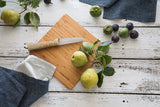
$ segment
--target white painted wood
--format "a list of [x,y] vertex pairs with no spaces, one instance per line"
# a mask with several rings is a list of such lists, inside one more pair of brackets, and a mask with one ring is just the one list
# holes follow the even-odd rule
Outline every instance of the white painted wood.
[[[110,65],[108,65],[114,67],[116,72],[114,76],[110,77],[104,77],[104,81],[102,87],[100,88],[95,87],[90,90],[85,90],[79,81],[76,86],[71,90],[68,89],[61,83],[55,78],[54,78],[50,81],[49,90],[50,91],[58,91],[77,92],[105,92],[132,93],[137,93],[160,94],[160,65],[160,61],[158,60],[120,60],[114,59]],[[18,64],[23,60],[25,59],[21,58],[0,58],[0,66],[2,66],[10,69],[14,69],[16,66]],[[98,69],[97,72],[99,71]]]
[[[113,43],[111,46],[109,54],[110,55],[114,58],[146,58],[159,59],[160,57],[160,32],[159,28],[135,28],[139,33],[139,37],[135,40],[134,40],[130,38],[124,39],[119,39],[121,40],[117,43]],[[24,43],[27,42],[36,42],[45,35],[45,33],[52,27],[39,27],[38,31],[34,30],[36,29],[32,27],[16,27],[18,28],[6,27],[0,26],[0,56],[11,56],[22,57],[26,57],[28,54],[26,49],[24,49]],[[109,36],[104,34],[102,30],[102,27],[85,27],[86,29],[96,37],[102,41],[110,41],[111,39],[111,35]]]
[[160,103],[160,96],[154,95],[132,95],[124,94],[126,95],[118,94],[109,94],[85,93],[50,93],[52,92],[48,93],[42,97],[32,105],[30,106],[33,107],[159,107]]
[[14,69],[18,64],[22,62],[25,58],[0,58],[0,66],[10,69]]
[[[41,3],[39,7],[35,9],[32,10],[36,11],[39,15],[41,20],[41,25],[51,25],[51,26],[55,24],[64,14],[68,14],[69,15],[74,19],[79,22],[82,26],[103,26],[107,24],[112,24],[117,23],[122,26],[123,26],[127,25],[125,24],[131,21],[130,20],[126,21],[123,19],[115,20],[103,19],[101,14],[101,16],[97,18],[93,18],[89,13],[89,11],[90,7],[92,6],[84,3],[79,2],[79,0],[52,0],[53,4],[48,6],[46,5],[42,2]],[[160,9],[160,0],[158,0],[157,7],[156,18],[156,22],[150,23],[145,23],[133,21],[130,22],[132,22],[136,25],[134,26],[160,26],[160,14],[158,10]],[[17,10],[19,12],[21,12],[23,9],[19,6],[15,4],[11,3],[7,3],[7,6],[3,8],[0,8],[1,12],[4,9],[9,8]],[[21,21],[21,25],[25,25],[24,22],[23,18],[24,14],[22,14]],[[2,20],[0,20],[0,25],[2,25],[4,24]],[[16,0],[10,0],[13,1],[18,1]]]
[[[25,25],[23,18],[24,14],[22,14],[20,27],[14,28],[5,24],[0,19],[0,65],[7,68],[14,69],[28,54],[27,50],[23,48],[25,42],[37,42],[64,14],[68,14],[76,21],[87,29],[91,33],[96,37],[102,41],[109,41],[112,37],[105,35],[102,31],[102,27],[107,24],[111,24],[118,23],[121,27],[127,25],[125,24],[129,22],[133,22],[136,27],[135,28],[139,33],[139,38],[135,40],[129,38],[125,39],[121,39],[117,44],[112,44],[109,54],[114,58],[112,62],[109,66],[115,67],[116,73],[115,75],[111,77],[104,77],[104,82],[101,88],[94,87],[90,90],[84,89],[80,82],[71,90],[68,89],[55,78],[50,81],[49,88],[49,92],[34,103],[31,107],[96,107],[149,107],[160,107],[160,59],[160,32],[159,28],[160,24],[160,0],[158,0],[156,18],[156,22],[152,23],[143,23],[129,20],[125,21],[124,19],[118,20],[113,20],[103,19],[102,15],[98,18],[93,18],[89,13],[90,5],[79,2],[79,0],[52,0],[53,4],[48,6],[42,2],[39,7],[33,10],[37,12],[41,19],[41,23],[38,31],[33,27]],[[0,14],[4,9],[8,8],[17,10],[19,12],[23,10],[20,6],[8,2],[6,8],[0,8]],[[13,1],[18,1],[16,0],[10,0]],[[155,59],[157,60],[150,60]]]
[[38,42],[38,40],[44,36],[46,32],[51,28],[49,27],[43,27],[37,31],[35,28],[31,27],[19,27],[15,28],[11,27],[1,26],[0,29],[0,56],[12,56],[23,57],[28,55],[28,50],[24,49],[24,43],[29,42]]
[[[160,61],[154,60],[132,60],[113,60],[111,64],[108,66],[114,67],[116,72],[114,76],[108,77],[104,77],[104,81],[103,84],[101,88],[94,87],[93,89],[89,90],[90,91],[99,92],[110,92],[135,93],[151,93],[149,94],[155,93],[159,94],[160,90],[160,82],[159,84],[160,78],[160,69],[159,64],[160,66]],[[83,88],[80,82],[74,87],[74,89],[70,91],[73,91],[88,92],[87,90]],[[53,81],[50,85],[50,90],[55,90],[54,88],[52,89],[52,87],[56,87],[56,86]]]

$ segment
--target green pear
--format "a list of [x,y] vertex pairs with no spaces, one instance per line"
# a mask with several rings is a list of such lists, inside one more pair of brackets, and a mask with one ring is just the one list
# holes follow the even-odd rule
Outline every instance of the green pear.
[[87,57],[84,52],[80,51],[77,51],[73,53],[71,60],[73,65],[77,67],[80,67],[86,65],[88,61]]
[[20,15],[17,11],[10,9],[6,9],[2,11],[1,15],[1,19],[4,20],[5,23],[9,25],[15,25],[18,21],[20,19]]
[[90,89],[97,85],[98,81],[98,76],[95,69],[91,68],[89,68],[83,72],[80,79],[81,83],[85,89]]

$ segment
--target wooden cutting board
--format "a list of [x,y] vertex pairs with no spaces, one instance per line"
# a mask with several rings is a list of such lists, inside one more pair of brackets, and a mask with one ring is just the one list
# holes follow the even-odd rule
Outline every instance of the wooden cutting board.
[[[71,57],[74,52],[78,50],[79,50],[80,46],[82,46],[82,42],[78,42],[80,43],[68,44],[66,45],[53,47],[39,50],[31,51],[30,54],[35,55],[47,61],[56,66],[56,70],[54,74],[55,77],[64,84],[67,88],[72,89],[80,79],[80,77],[83,71],[88,68],[91,67],[91,64],[87,64],[86,66],[78,68],[74,66],[73,65],[71,61]],[[91,43],[93,43],[98,39],[95,37],[69,16],[68,15],[64,15],[46,34],[41,38],[39,42],[46,41],[51,41],[57,38],[62,38],[77,37],[81,37],[85,39],[85,41],[87,41]],[[90,61],[93,58],[89,58]]]

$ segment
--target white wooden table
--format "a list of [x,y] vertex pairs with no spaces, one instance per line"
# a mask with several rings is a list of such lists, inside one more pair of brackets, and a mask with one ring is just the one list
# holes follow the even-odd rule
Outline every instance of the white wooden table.
[[[41,23],[37,32],[33,26],[26,26],[23,20],[23,17],[21,17],[21,22],[20,27],[14,28],[5,24],[0,19],[0,66],[6,67],[12,69],[27,57],[28,53],[23,47],[25,42],[31,42],[38,41],[64,14],[68,14],[70,16],[91,33],[96,37],[102,41],[106,40],[110,40],[111,37],[105,35],[102,30],[103,26],[107,24],[111,25],[117,23],[122,27],[126,25],[126,23],[131,22],[135,25],[135,30],[139,31],[139,38],[135,40],[129,38],[125,39],[121,39],[117,44],[112,44],[109,54],[113,57],[112,63],[110,65],[114,67],[116,71],[115,75],[111,77],[105,77],[104,80],[103,86],[100,88],[95,87],[91,90],[87,90],[83,88],[80,82],[71,90],[68,89],[55,78],[52,79],[49,86],[49,92],[33,104],[32,107],[160,107],[160,12],[160,0],[158,0],[157,9],[156,23],[144,23],[121,19],[123,20],[111,20],[103,19],[102,16],[98,18],[94,18],[90,16],[89,11],[91,6],[83,3],[79,2],[79,0],[53,0],[53,5],[46,6],[42,1],[39,7],[34,10],[39,14],[41,19]],[[20,12],[23,9],[12,3],[8,3],[7,7],[3,8],[0,8],[0,12],[1,11],[6,8],[9,8],[17,10]]]

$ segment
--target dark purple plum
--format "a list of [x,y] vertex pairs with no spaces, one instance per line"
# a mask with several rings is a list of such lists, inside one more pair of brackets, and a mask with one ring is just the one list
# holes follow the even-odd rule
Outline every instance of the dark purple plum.
[[134,27],[133,23],[130,22],[126,24],[126,27],[129,29],[127,30],[132,30]]
[[115,35],[113,37],[112,35],[111,41],[112,39],[113,43],[117,43],[119,40],[119,36]]
[[139,36],[138,32],[136,30],[132,30],[130,33],[130,38],[135,39]]
[[51,0],[44,0],[44,3],[47,4],[52,4]]
[[119,25],[118,24],[114,24],[112,25],[113,31],[118,31],[119,27]]

